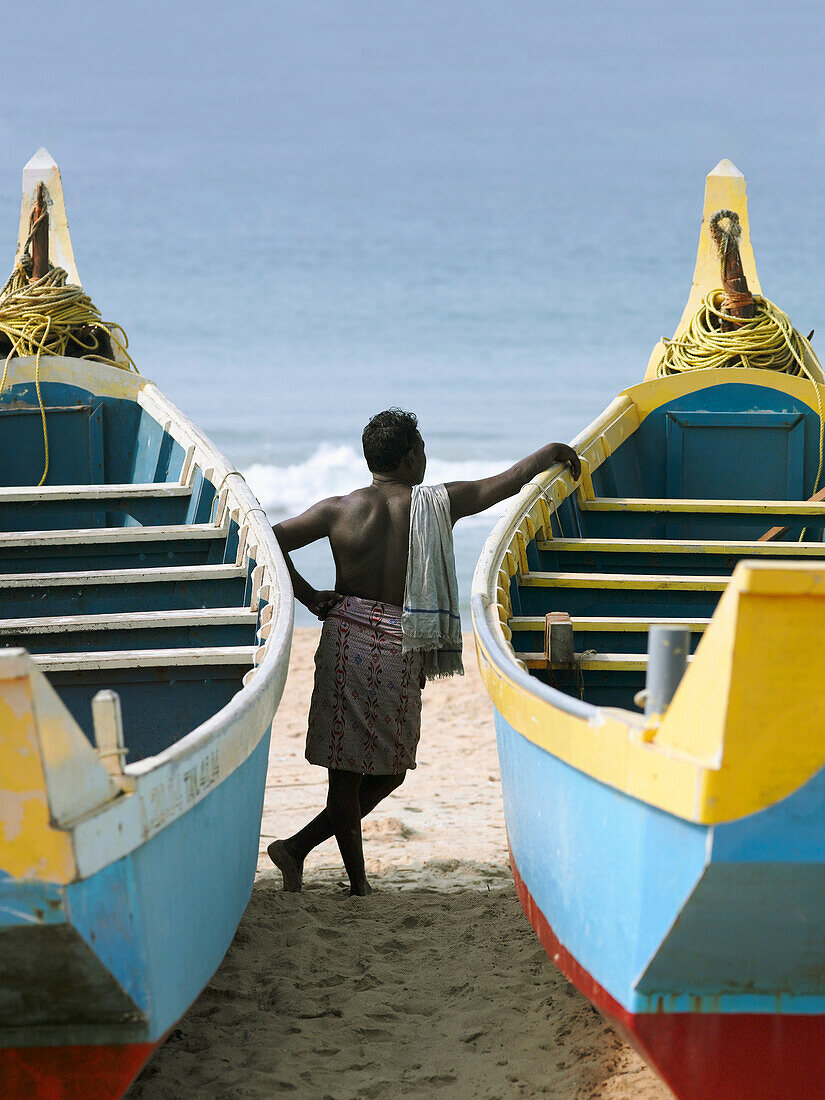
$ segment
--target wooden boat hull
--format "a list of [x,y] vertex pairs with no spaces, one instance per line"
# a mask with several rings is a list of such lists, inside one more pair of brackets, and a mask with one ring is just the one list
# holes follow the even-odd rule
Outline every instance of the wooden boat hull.
[[569,767],[531,742],[496,714],[505,813],[514,878],[524,911],[552,960],[628,1038],[663,1077],[678,1098],[813,1096],[825,1070],[825,998],[821,989],[822,944],[825,940],[825,866],[820,862],[823,837],[810,831],[825,799],[825,773],[820,772],[798,792],[772,808],[736,822],[709,827],[687,822],[633,799]]
[[119,1097],[124,1094],[157,1048],[157,1043],[140,1044],[34,1047],[0,1050],[0,1079],[8,1096],[34,1098],[38,1100],[84,1100],[90,1096]]
[[825,1071],[825,1016],[802,1014],[781,1015],[758,1013],[629,1013],[565,950],[526,886],[511,855],[511,864],[518,896],[527,917],[548,954],[560,969],[657,1071],[678,1097],[725,1097],[734,1100],[751,1100],[755,1097],[818,1096]]
[[[44,1044],[59,1035],[79,1038],[75,1046],[16,1046],[13,1027],[3,1028],[0,1055],[0,1082],[6,1095],[85,1097],[119,1096],[217,968],[230,943],[250,896],[255,873],[269,748],[268,728],[249,758],[193,808],[132,853],[85,880],[61,887],[55,884],[0,883],[0,905],[5,916],[13,910],[18,924],[12,927],[7,916],[0,942],[0,967],[8,984],[34,990],[31,1003],[17,1007],[31,1015],[40,1008],[40,1024],[19,1029],[26,1035],[36,1034]],[[32,1073],[41,1091],[14,1087]],[[52,1020],[43,1017],[43,1000],[49,1003]]]

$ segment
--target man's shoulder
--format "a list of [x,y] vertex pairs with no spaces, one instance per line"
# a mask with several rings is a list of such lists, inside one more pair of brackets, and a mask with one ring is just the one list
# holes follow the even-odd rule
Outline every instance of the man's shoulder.
[[383,497],[372,485],[352,490],[350,493],[328,498],[326,502],[331,509],[339,514],[370,510],[379,504],[383,503]]

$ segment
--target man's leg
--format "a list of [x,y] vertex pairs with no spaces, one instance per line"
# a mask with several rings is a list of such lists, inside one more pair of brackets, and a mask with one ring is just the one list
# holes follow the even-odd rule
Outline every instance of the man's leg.
[[[268,848],[269,856],[282,872],[285,891],[296,892],[301,890],[303,865],[306,855],[322,842],[332,837],[335,833],[328,811],[325,809],[300,831],[287,839],[273,841]],[[359,814],[361,819],[371,812],[378,803],[404,782],[406,772],[381,776],[363,775],[358,792]],[[330,785],[332,785],[332,771],[330,771]]]
[[371,892],[365,872],[362,843],[359,791],[363,778],[362,774],[344,771],[330,770],[327,811],[350,882],[350,894],[362,896]]

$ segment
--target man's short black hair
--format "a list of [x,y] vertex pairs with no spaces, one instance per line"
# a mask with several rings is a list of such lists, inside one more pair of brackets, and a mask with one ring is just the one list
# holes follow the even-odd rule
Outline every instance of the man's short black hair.
[[417,418],[415,414],[394,407],[374,415],[363,430],[362,439],[363,450],[369,470],[374,473],[386,473],[397,469],[403,457],[415,444],[417,436]]

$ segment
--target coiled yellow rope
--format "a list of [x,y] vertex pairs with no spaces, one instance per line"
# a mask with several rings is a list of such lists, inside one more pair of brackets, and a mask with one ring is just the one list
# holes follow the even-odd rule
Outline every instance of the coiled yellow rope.
[[[128,352],[128,339],[123,329],[115,323],[102,321],[100,312],[81,287],[67,283],[67,273],[60,267],[51,267],[41,279],[30,283],[24,266],[29,258],[24,255],[23,262],[18,264],[0,293],[0,332],[11,344],[0,382],[0,394],[4,392],[10,359],[15,356],[36,355],[35,382],[43,429],[45,460],[44,470],[38,485],[45,483],[49,468],[49,449],[45,410],[40,391],[40,355],[65,355],[70,344],[87,349],[81,358],[99,361],[127,370],[138,371]],[[118,348],[126,360],[125,364],[106,357],[99,352],[95,331],[106,333],[113,348]]]
[[[754,295],[755,317],[751,319],[737,318],[723,311],[724,290],[716,289],[707,294],[683,333],[678,337],[663,340],[665,351],[656,369],[656,376],[661,377],[701,369],[741,367],[769,370],[807,378],[813,383],[817,399],[820,424],[819,439],[819,462],[813,493],[817,491],[822,473],[825,450],[825,420],[822,391],[822,369],[809,341],[794,329],[787,315],[773,303],[761,296]],[[722,320],[733,322],[735,328],[723,332],[718,324]],[[806,364],[806,354],[819,371],[819,378]]]

